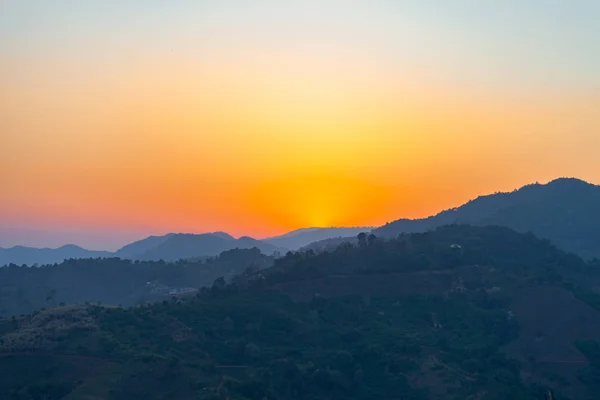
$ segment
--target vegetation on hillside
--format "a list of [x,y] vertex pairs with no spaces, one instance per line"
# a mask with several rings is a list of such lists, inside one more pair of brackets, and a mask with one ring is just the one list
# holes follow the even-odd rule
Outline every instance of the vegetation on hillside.
[[70,259],[58,264],[33,267],[11,265],[0,269],[0,316],[8,316],[29,313],[39,308],[88,302],[129,306],[144,301],[156,300],[160,298],[152,289],[159,285],[172,288],[198,288],[211,285],[214,280],[220,276],[228,277],[242,272],[249,267],[261,269],[271,265],[273,259],[255,249],[239,249],[226,251],[217,257],[200,260],[181,260],[177,262],[151,261],[134,261],[115,258],[93,259]]
[[[591,340],[600,330],[600,312],[593,308],[597,266],[561,251],[547,241],[499,227],[448,226],[431,232],[388,240],[360,234],[355,245],[347,244],[327,253],[290,253],[267,268],[252,267],[227,282],[222,276],[194,296],[170,298],[129,308],[93,305],[55,307],[0,321],[0,394],[9,399],[184,399],[239,400],[410,399],[414,400],[541,399],[549,386],[554,388],[559,399],[593,400],[600,381],[596,369],[597,344]],[[563,348],[582,356],[580,364],[559,364],[565,360],[548,358]],[[545,342],[541,355],[526,352]],[[559,297],[568,308],[556,307],[551,300]],[[563,316],[576,316],[573,323],[562,323]],[[304,301],[292,300],[299,293]]]

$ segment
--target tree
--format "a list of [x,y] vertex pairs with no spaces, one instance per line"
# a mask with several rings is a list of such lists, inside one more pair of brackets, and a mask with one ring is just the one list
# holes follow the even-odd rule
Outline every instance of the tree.
[[367,243],[369,246],[373,245],[377,241],[377,237],[373,234],[369,234],[367,237]]
[[214,295],[221,293],[225,293],[227,290],[227,284],[224,277],[222,276],[221,276],[214,281],[211,287],[211,293]]
[[226,282],[223,276],[219,277],[214,281],[212,286],[213,290],[216,289],[224,289],[226,286]]
[[357,235],[357,237],[359,246],[363,247],[366,245],[367,241],[367,234],[363,232],[362,232]]

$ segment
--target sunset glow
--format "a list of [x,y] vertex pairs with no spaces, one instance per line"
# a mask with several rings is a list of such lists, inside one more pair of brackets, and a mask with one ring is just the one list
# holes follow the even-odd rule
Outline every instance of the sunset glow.
[[[66,240],[94,248],[114,248],[129,238],[152,233],[226,231],[235,235],[267,236],[306,226],[375,226],[402,217],[422,217],[459,204],[478,195],[569,175],[600,184],[600,117],[600,59],[596,50],[600,47],[600,6],[591,1],[564,2],[570,8],[512,1],[494,8],[473,1],[461,0],[449,11],[439,2],[346,2],[237,2],[5,1],[0,6],[0,228],[3,247],[23,242],[19,229],[63,233],[31,239],[31,245],[56,245]],[[512,32],[504,31],[502,18],[512,20]],[[537,31],[545,32],[545,42],[537,42]]]

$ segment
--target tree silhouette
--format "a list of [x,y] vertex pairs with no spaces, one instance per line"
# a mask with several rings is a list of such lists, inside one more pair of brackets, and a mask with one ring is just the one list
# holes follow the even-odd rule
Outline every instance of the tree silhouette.
[[373,234],[369,234],[367,237],[367,243],[369,246],[373,245],[377,241],[377,237]]
[[357,235],[358,243],[360,247],[364,247],[366,245],[367,241],[367,234],[363,232],[362,232]]

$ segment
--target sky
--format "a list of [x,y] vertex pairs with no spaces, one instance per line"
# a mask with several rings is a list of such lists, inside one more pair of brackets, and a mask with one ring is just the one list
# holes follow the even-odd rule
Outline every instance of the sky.
[[97,0],[0,0],[0,248],[18,244],[53,247],[70,242],[92,249],[116,249],[128,241],[155,233],[221,231],[260,238],[307,226],[376,226],[402,217],[423,217],[460,204],[481,194],[512,190],[525,184],[568,176],[600,184],[600,24],[600,2],[593,0],[420,0],[220,1]]

